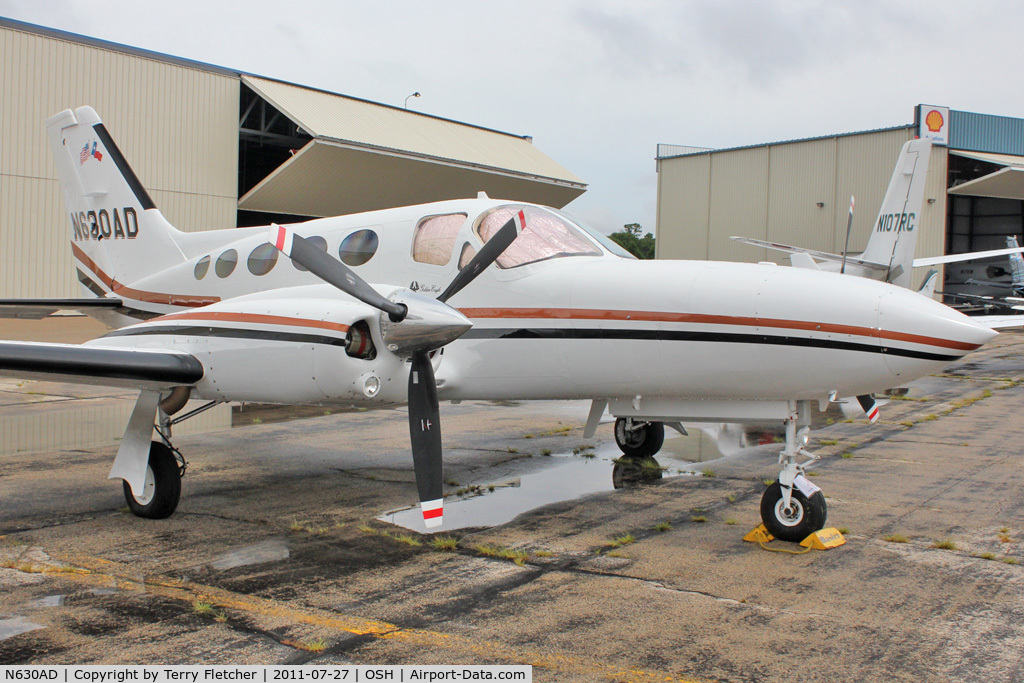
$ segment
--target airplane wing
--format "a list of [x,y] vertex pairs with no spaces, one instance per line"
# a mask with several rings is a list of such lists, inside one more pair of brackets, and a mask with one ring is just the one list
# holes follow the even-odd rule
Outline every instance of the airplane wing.
[[160,390],[182,385],[193,385],[203,377],[204,369],[200,361],[190,354],[171,351],[118,348],[72,344],[0,341],[0,375],[19,378],[155,390]]
[[993,329],[1024,328],[1024,315],[981,315],[977,316],[970,316],[970,320],[974,321],[987,326]]
[[913,260],[913,267],[920,267],[965,261],[1018,253],[1024,252],[1024,247],[1015,247],[1013,248],[1008,248],[959,254],[954,254],[942,256],[921,258]]
[[[760,247],[788,253],[800,253],[807,254],[815,259],[840,263],[844,260],[842,255],[825,252],[782,244],[764,241],[746,237],[732,236],[731,240]],[[875,270],[882,271],[888,270],[888,265],[847,256],[846,260],[847,264],[851,264]]]
[[92,308],[118,308],[124,304],[120,299],[104,298],[89,298],[85,299],[65,298],[63,299],[0,299],[0,318],[40,319],[45,318],[60,310],[77,310],[81,311]]

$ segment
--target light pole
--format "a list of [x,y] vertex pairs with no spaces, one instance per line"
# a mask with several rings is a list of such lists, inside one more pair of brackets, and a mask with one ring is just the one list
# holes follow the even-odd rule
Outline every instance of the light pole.
[[414,97],[417,98],[421,97],[421,93],[419,92],[415,92],[405,98],[404,108],[408,110],[408,103],[409,99]]

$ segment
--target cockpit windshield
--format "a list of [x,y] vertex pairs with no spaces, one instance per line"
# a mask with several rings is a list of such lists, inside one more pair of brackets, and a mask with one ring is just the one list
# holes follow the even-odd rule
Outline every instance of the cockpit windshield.
[[525,228],[522,233],[496,261],[500,268],[512,268],[544,260],[572,256],[602,256],[603,252],[590,242],[578,228],[566,219],[551,212],[534,206],[509,205],[495,208],[478,219],[474,229],[481,241],[485,243],[520,210],[524,211],[526,218]]

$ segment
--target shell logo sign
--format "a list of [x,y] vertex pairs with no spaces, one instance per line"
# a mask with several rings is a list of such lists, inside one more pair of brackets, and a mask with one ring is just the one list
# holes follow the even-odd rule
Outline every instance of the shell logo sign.
[[923,105],[918,106],[918,137],[932,140],[933,144],[942,145],[947,145],[949,141],[949,108]]

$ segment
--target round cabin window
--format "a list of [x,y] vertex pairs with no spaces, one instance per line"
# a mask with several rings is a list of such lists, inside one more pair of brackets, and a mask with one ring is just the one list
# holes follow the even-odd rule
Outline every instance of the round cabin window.
[[339,248],[339,256],[343,263],[350,266],[361,266],[371,259],[376,252],[379,244],[378,237],[374,231],[367,229],[363,229],[348,235],[342,242]]
[[229,276],[234,270],[237,264],[238,256],[237,251],[233,249],[228,249],[219,256],[215,265],[215,271],[218,277],[225,278]]

